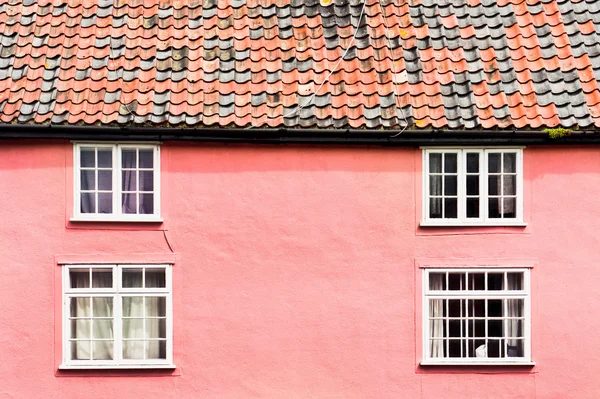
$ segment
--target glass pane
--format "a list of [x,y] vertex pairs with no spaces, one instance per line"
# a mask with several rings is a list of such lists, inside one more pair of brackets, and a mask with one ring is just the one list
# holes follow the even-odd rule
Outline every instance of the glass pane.
[[96,360],[113,360],[113,341],[94,341],[93,344],[93,358]]
[[96,187],[95,182],[95,170],[82,170],[80,171],[81,181],[81,190],[95,190]]
[[495,339],[490,339],[492,340],[488,340],[487,347],[487,356],[490,358],[496,358],[503,357],[502,353],[504,349],[502,344],[503,340]]
[[[446,300],[440,299],[430,299],[429,306],[429,316],[432,317],[443,317],[445,313],[445,304]],[[444,335],[440,335],[438,336],[442,336]]]
[[99,149],[98,152],[98,167],[103,168],[112,168],[112,149]]
[[444,156],[444,173],[457,173],[457,154],[449,153],[445,153]]
[[504,154],[503,155],[504,159],[503,160],[503,172],[508,173],[516,173],[516,154],[512,153],[506,153]]
[[449,357],[453,358],[460,357],[461,357],[461,340],[451,340],[453,339],[449,340]]
[[443,338],[444,336],[444,332],[445,320],[441,319],[430,319],[429,324],[430,332],[430,336],[434,338]]
[[442,154],[438,153],[430,153],[429,156],[429,173],[441,173],[442,171],[441,164],[441,160]]
[[448,323],[448,337],[461,337],[462,329],[461,320],[450,320]]
[[488,320],[488,336],[491,337],[502,337],[504,336],[503,329],[503,320]]
[[465,278],[465,273],[449,273],[448,278],[448,289],[451,290],[464,290],[466,289]]
[[470,218],[478,218],[479,216],[479,198],[467,198],[466,201],[466,207],[467,217]]
[[145,359],[145,352],[144,341],[123,341],[123,359]]
[[503,178],[503,194],[506,195],[516,195],[516,176],[514,175],[504,175]]
[[451,196],[457,195],[457,176],[445,176],[444,179],[444,195],[453,195]]
[[104,269],[94,268],[92,271],[92,287],[97,288],[112,288],[112,269],[108,268]]
[[477,153],[467,153],[467,173],[478,173],[479,171],[479,154]]
[[91,319],[76,319],[71,321],[71,328],[70,337],[77,339],[89,339],[91,335]]
[[76,298],[71,298],[70,309],[70,317],[91,317],[91,312],[90,297],[78,297]]
[[485,277],[484,273],[469,273],[469,282],[468,286],[469,290],[484,290],[485,288]]
[[444,200],[445,214],[445,218],[457,218],[457,199],[455,198],[445,198]]
[[121,163],[122,168],[136,168],[137,166],[136,150],[134,149],[123,149],[122,152],[122,165]]
[[126,214],[136,214],[137,208],[137,198],[135,193],[131,193],[133,194],[123,194],[122,197],[122,212]]
[[522,319],[508,319],[507,322],[507,328],[506,337],[516,338],[525,336],[524,335],[524,330],[523,326],[524,320]]
[[488,312],[487,316],[490,317],[502,317],[503,315],[503,300],[497,299],[491,299],[489,300],[488,301]]
[[83,167],[95,167],[95,149],[93,148],[82,148],[80,152],[80,166]]
[[122,287],[129,288],[143,288],[143,280],[142,278],[143,274],[143,269],[139,268],[122,268]]
[[429,178],[430,185],[429,186],[429,194],[434,196],[438,196],[442,194],[442,176],[440,175],[430,175]]
[[142,168],[153,168],[153,154],[154,150],[150,149],[140,149],[139,152],[139,167]]
[[113,337],[113,324],[112,319],[93,319],[93,339],[109,339]]
[[469,305],[469,317],[485,317],[485,300],[481,299],[478,299],[474,300],[470,300],[468,301]]
[[93,297],[93,305],[94,317],[113,317],[113,297]]
[[524,304],[523,303],[524,299],[507,299],[507,307],[505,316],[508,317],[522,317],[524,316],[523,312],[523,308]]
[[137,171],[133,170],[125,170],[123,171],[122,172],[122,190],[125,191],[137,191]]
[[508,340],[507,351],[507,356],[510,357],[523,357],[524,355],[524,341],[522,340]]
[[473,324],[474,326],[473,337],[485,337],[485,320],[482,320],[476,319]]
[[440,340],[434,339],[435,340],[430,340],[430,356],[433,358],[442,358],[444,357],[445,347],[445,342],[444,340]]
[[466,181],[467,190],[467,195],[479,195],[479,176],[477,175],[473,175],[471,176],[467,176]]
[[496,197],[496,198],[491,197],[493,198],[489,198],[488,203],[488,217],[491,218],[499,218],[501,217],[499,207],[499,203],[500,199]]
[[165,276],[165,268],[147,268],[145,271],[145,286],[148,288],[162,288],[166,287]]
[[69,269],[70,287],[73,288],[90,288],[90,268],[85,268],[79,269]]
[[504,273],[488,273],[488,285],[487,289],[490,290],[503,290],[504,283]]
[[101,190],[105,190],[109,191],[112,190],[112,171],[110,170],[99,170],[98,173],[98,189]]
[[506,218],[515,218],[516,216],[516,198],[504,198],[503,201],[503,217]]
[[124,318],[122,328],[123,326],[123,338],[144,338],[144,319],[141,318],[137,319]]
[[166,317],[166,297],[146,297],[146,317]]
[[500,171],[500,158],[501,154],[497,153],[490,153],[488,156],[488,173],[499,173]]
[[137,297],[123,297],[122,306],[123,317],[143,317],[144,315],[143,301],[143,297],[135,296]]
[[430,198],[430,214],[430,218],[442,218],[442,199],[440,198]]
[[90,341],[71,341],[71,360],[87,360],[91,359],[91,354]]
[[148,348],[148,353],[147,355],[148,359],[166,359],[166,340],[162,340],[160,341],[155,341],[147,342]]
[[500,183],[499,176],[491,175],[489,176],[488,177],[488,194],[491,195],[499,195],[500,189]]
[[140,194],[140,205],[139,214],[153,214],[154,212],[154,207],[153,209],[154,201],[154,194]]
[[81,210],[80,208],[81,213],[95,213],[96,211],[95,198],[95,194],[93,193],[81,193],[80,199],[81,203]]
[[113,197],[112,193],[98,193],[98,213],[112,213],[113,211]]
[[153,191],[154,187],[153,186],[153,181],[154,175],[153,171],[141,171],[139,172],[140,176],[140,191]]
[[429,273],[429,289],[432,290],[445,290],[446,284],[446,273]]
[[146,338],[166,338],[166,319],[146,319]]
[[463,316],[464,306],[464,300],[456,299],[450,299],[452,300],[448,300],[448,316],[451,317],[459,317]]
[[515,272],[517,273],[507,273],[507,289],[510,290],[522,290],[523,288],[523,273],[519,272]]

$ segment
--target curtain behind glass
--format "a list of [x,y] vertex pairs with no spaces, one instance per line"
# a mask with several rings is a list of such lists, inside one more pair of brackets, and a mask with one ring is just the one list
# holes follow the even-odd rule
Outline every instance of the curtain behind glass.
[[[429,173],[442,173],[442,154],[435,153],[431,153],[429,156]],[[437,175],[435,179],[430,174],[428,185],[429,183],[430,196],[442,196],[442,177]],[[442,217],[442,198],[436,198],[434,199],[429,199],[430,203],[430,210],[429,208],[430,217]]]
[[[444,304],[444,300],[440,299],[429,299],[429,317],[442,318],[443,316]],[[436,340],[430,340],[429,345],[429,354],[431,358],[440,358],[444,357],[444,341],[441,339]],[[442,338],[444,334],[443,328],[444,320],[442,319],[437,319],[433,320],[430,318],[429,325],[430,338]],[[446,277],[442,274],[429,274],[429,286],[431,290],[443,290],[443,278]]]
[[[126,214],[137,214],[137,193],[136,195],[137,187],[136,178],[137,173],[135,169],[137,168],[136,151],[134,150],[122,150],[122,161],[121,168],[130,168],[134,170],[122,170],[122,191],[124,191],[122,195],[122,212]],[[130,193],[125,193],[125,191],[132,191]]]
[[[522,324],[522,319],[507,319],[507,337],[513,337],[513,339],[507,339],[508,351],[507,355],[510,357],[514,357],[523,356],[521,349],[522,340],[514,339],[514,337],[523,337]],[[506,317],[514,317],[523,318],[523,299],[507,299],[507,310]],[[522,274],[511,275],[509,272],[507,280],[507,286],[508,290],[517,290],[521,289],[521,284]]]

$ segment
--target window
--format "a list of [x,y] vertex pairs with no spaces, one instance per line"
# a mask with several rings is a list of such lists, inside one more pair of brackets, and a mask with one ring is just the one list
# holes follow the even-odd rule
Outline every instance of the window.
[[172,363],[172,337],[171,284],[170,265],[73,265],[64,267],[63,286],[63,366],[95,368],[108,367],[169,367]]
[[160,194],[159,187],[159,147],[155,145],[127,144],[97,144],[77,143],[75,147],[75,188],[74,201],[75,207],[74,220],[123,221],[160,221],[159,198]]
[[530,335],[529,270],[516,269],[428,269],[424,271],[424,292],[423,317],[424,339],[423,356],[424,364],[485,364],[530,363]]
[[423,216],[422,225],[523,225],[522,149],[472,148],[458,149],[444,148],[424,149]]

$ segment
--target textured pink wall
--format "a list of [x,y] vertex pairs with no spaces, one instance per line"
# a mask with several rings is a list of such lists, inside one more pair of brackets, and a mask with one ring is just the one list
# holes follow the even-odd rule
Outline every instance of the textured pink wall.
[[[600,288],[600,249],[600,165],[598,148],[526,148],[525,155],[526,228],[458,229],[419,229],[421,155],[419,149],[211,146],[166,143],[162,146],[163,226],[71,224],[72,145],[67,142],[2,142],[0,146],[0,247],[2,255],[0,291],[0,398],[305,398],[597,398],[600,387],[596,366],[600,353]],[[172,257],[163,229],[174,249],[175,372],[60,372],[60,269],[57,259],[80,254],[83,260]],[[419,263],[445,258],[471,265],[488,258],[507,265],[524,259],[533,264],[533,369],[497,368],[420,369]]]

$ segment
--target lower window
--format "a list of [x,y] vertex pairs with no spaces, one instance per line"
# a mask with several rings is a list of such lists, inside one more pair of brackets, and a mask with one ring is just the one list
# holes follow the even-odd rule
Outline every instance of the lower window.
[[84,367],[108,367],[165,366],[172,364],[172,332],[171,277],[169,265],[70,265],[64,267],[63,312],[63,366]]
[[473,269],[426,269],[424,273],[424,307],[423,311],[424,331],[423,361],[427,364],[471,364],[530,363],[530,314],[529,269]]

